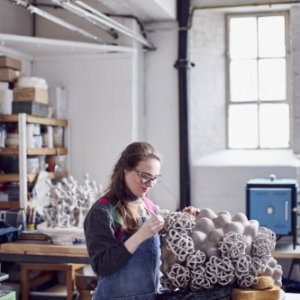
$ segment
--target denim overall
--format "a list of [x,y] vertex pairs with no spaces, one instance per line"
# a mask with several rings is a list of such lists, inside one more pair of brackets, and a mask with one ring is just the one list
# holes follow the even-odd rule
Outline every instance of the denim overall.
[[[159,284],[160,249],[160,244],[159,235],[155,234],[153,237],[143,242],[138,248],[124,267],[111,275],[99,278],[96,290],[93,296],[93,300],[108,300],[112,299],[117,300],[155,300]],[[125,241],[128,237],[123,233],[123,240]]]

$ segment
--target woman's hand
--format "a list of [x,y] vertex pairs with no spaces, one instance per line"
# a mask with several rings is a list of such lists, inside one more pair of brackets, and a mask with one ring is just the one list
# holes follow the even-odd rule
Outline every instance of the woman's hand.
[[163,218],[159,215],[157,215],[152,217],[144,223],[143,224],[138,231],[141,231],[141,234],[147,239],[151,238],[154,234],[158,233],[163,227],[165,223]]
[[160,215],[156,215],[151,218],[144,223],[142,225],[137,232],[133,234],[130,238],[126,240],[124,244],[127,249],[130,253],[134,253],[140,244],[144,241],[150,238],[157,233],[163,228],[164,224],[164,220]]
[[198,208],[196,208],[192,206],[187,206],[189,207],[186,207],[181,211],[184,212],[188,213],[194,216],[196,216],[200,213],[200,209]]

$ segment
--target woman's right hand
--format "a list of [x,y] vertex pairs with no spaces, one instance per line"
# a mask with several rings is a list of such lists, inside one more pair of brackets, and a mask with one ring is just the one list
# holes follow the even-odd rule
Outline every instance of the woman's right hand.
[[133,234],[130,238],[126,240],[124,244],[127,249],[130,253],[134,253],[140,244],[146,240],[150,238],[157,233],[163,228],[164,224],[165,223],[163,218],[159,215],[152,217],[144,223],[142,225],[137,232]]
[[159,232],[164,226],[165,223],[163,218],[159,215],[157,215],[152,217],[144,223],[142,225],[138,231],[142,234],[145,239],[149,239],[150,238],[155,234]]

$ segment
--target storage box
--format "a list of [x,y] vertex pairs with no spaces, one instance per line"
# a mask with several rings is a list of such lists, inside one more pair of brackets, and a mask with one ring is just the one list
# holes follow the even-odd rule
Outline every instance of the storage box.
[[20,74],[20,72],[19,71],[7,68],[0,68],[0,81],[11,82],[15,81],[19,78]]
[[43,117],[47,117],[48,115],[48,105],[46,104],[41,103],[37,102],[33,102],[21,101],[22,102],[17,101],[13,101],[12,106],[12,110],[13,114],[24,113],[26,113],[32,115]]
[[37,102],[41,103],[48,104],[48,98],[49,100],[48,91],[49,90],[36,88],[30,87],[15,87],[13,91],[13,97],[14,101],[30,101]]
[[13,291],[5,291],[1,290],[3,291],[0,290],[0,300],[16,300],[16,293]]
[[11,57],[5,56],[0,56],[0,66],[1,68],[5,67],[6,68],[10,68],[16,70],[21,70],[22,66],[22,64],[20,60]]

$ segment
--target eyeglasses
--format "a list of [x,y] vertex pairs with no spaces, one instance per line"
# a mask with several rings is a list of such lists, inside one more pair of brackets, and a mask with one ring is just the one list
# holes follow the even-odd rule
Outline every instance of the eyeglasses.
[[143,183],[145,184],[152,183],[153,185],[157,183],[161,177],[163,175],[152,176],[149,174],[148,173],[139,171],[135,169],[135,171],[138,175],[140,178],[142,182]]

